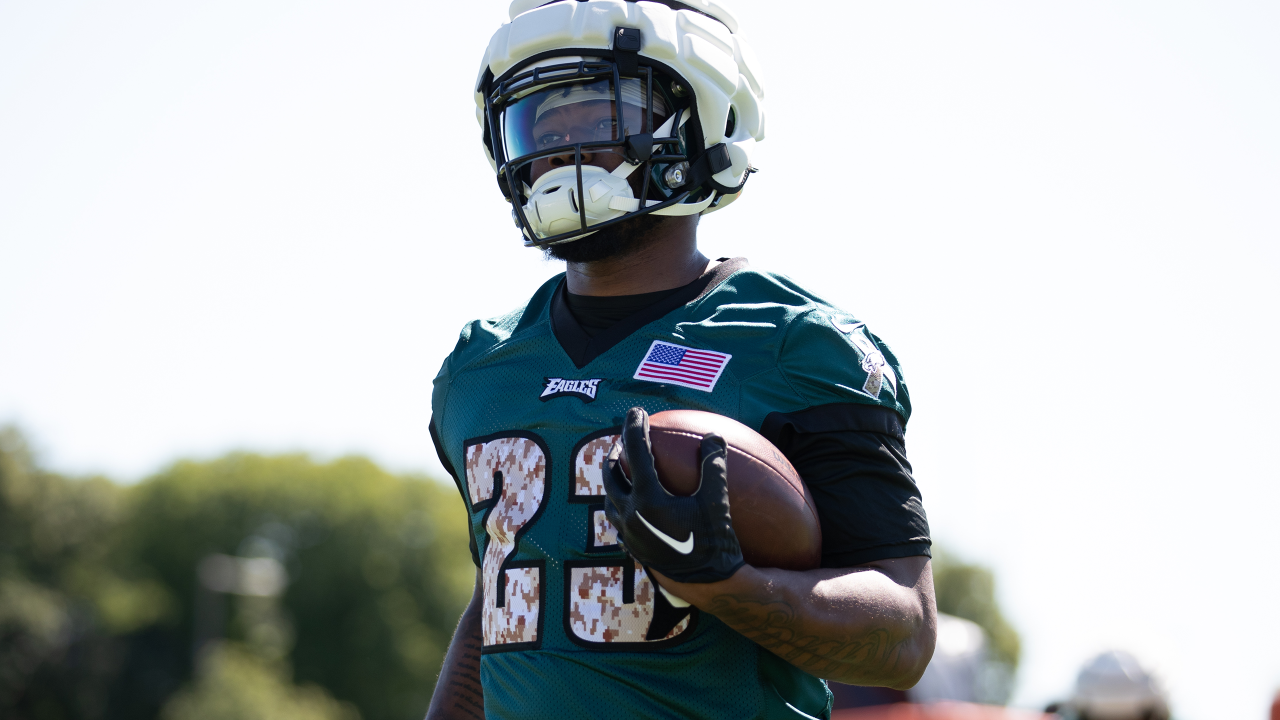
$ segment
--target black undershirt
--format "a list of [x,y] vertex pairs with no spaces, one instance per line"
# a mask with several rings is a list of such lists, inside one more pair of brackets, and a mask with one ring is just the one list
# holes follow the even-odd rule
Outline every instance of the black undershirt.
[[[666,296],[631,314],[602,330],[597,328],[590,333],[582,327],[567,301],[567,284],[563,279],[552,294],[549,312],[552,331],[558,343],[576,367],[580,370],[646,325],[661,318],[680,307],[700,299],[735,273],[746,268],[748,264],[745,258],[720,258],[717,264],[687,285],[672,290]],[[607,308],[616,315],[626,311],[615,306],[632,303],[626,297],[614,297],[603,300]],[[536,319],[537,314],[526,314],[517,326],[517,331]],[[588,309],[584,314],[595,315]]]
[[680,287],[666,290],[641,294],[617,296],[595,296],[581,295],[565,292],[564,298],[569,309],[580,326],[589,337],[593,337],[623,320],[665,299],[682,289]]

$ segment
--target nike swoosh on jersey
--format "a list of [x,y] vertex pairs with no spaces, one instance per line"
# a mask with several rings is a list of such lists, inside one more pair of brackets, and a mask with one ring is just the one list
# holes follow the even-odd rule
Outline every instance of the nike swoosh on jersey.
[[834,327],[844,334],[850,334],[862,327],[865,324],[861,322],[847,323],[842,323],[838,322],[833,318],[829,318]]
[[691,530],[689,536],[684,542],[678,541],[657,528],[652,524],[637,511],[636,515],[652,533],[665,543],[678,552],[684,555],[690,554],[694,547],[694,536]]

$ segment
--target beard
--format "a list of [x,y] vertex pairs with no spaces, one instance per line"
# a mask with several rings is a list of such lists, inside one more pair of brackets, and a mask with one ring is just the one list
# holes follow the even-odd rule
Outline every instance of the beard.
[[665,226],[669,222],[680,218],[650,215],[645,215],[602,229],[589,236],[569,242],[543,247],[545,257],[572,263],[586,263],[625,257],[636,253],[664,234]]

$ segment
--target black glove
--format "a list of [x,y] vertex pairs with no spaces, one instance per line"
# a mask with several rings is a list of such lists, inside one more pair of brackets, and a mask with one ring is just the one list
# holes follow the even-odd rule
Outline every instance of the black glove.
[[[617,530],[620,543],[640,563],[680,582],[707,583],[726,579],[745,563],[731,521],[727,489],[726,446],[723,438],[715,434],[704,435],[701,442],[701,482],[698,491],[688,497],[672,496],[659,482],[650,446],[648,415],[642,408],[634,407],[628,411],[619,444],[611,449],[603,479],[607,497],[605,508],[607,519]],[[619,458],[624,452],[631,474],[631,479],[623,472]]]

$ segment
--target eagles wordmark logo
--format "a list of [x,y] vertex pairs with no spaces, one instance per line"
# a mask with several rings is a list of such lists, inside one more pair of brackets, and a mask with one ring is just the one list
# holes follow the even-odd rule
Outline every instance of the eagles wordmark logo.
[[540,397],[543,402],[558,397],[569,396],[577,397],[585,403],[591,402],[596,398],[599,384],[602,379],[590,379],[578,380],[558,378],[544,378],[545,385]]

